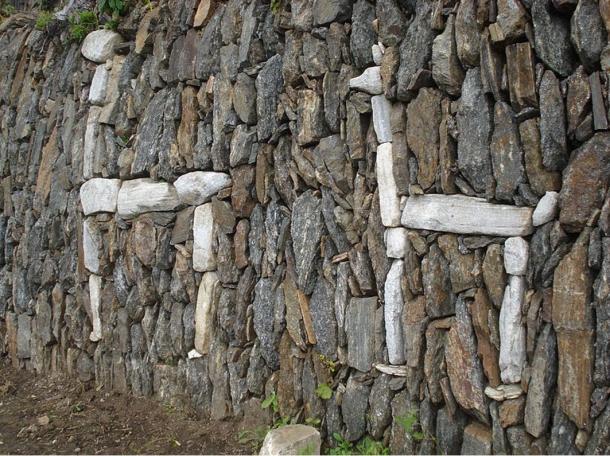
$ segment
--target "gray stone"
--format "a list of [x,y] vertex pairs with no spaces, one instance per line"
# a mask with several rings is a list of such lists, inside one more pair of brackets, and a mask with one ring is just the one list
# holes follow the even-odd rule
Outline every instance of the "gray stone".
[[318,454],[320,451],[321,440],[319,431],[311,426],[307,426],[300,424],[291,424],[275,429],[270,430],[266,435],[259,453],[261,455],[289,455],[306,453],[309,454]]
[[397,97],[401,100],[407,101],[410,97],[409,88],[412,79],[420,69],[426,68],[432,54],[432,45],[435,34],[431,26],[431,20],[432,8],[430,2],[417,2],[415,16],[408,28],[400,46],[400,65],[397,75]]
[[483,92],[480,73],[479,69],[468,69],[462,88],[461,102],[457,117],[459,133],[457,152],[459,170],[476,192],[486,192],[493,183],[492,174],[492,165],[490,153],[490,146],[492,131],[492,110]]
[[439,247],[435,244],[430,247],[430,253],[423,259],[421,268],[422,274],[422,280],[425,297],[426,307],[426,314],[432,318],[436,318],[454,314],[455,310],[455,295],[452,293],[449,269],[449,264],[443,255]]
[[284,84],[282,73],[282,57],[279,55],[275,55],[267,61],[256,79],[256,86],[257,94],[256,103],[258,124],[257,122],[258,141],[265,141],[275,132],[279,125],[277,115],[277,107],[279,96]]
[[538,338],[531,369],[531,376],[529,381],[524,420],[526,430],[535,437],[539,437],[547,431],[551,416],[551,409],[549,406],[552,400],[553,389],[556,382],[557,366],[556,341],[554,332],[551,325],[547,324]]
[[520,276],[525,275],[529,258],[529,246],[527,241],[520,237],[512,237],[505,240],[504,251],[504,266],[507,273],[513,275],[518,275]]
[[406,32],[408,21],[403,8],[406,6],[399,1],[393,0],[381,0],[376,3],[376,16],[379,23],[379,40],[386,46],[396,46],[400,44]]
[[360,439],[366,431],[366,410],[367,410],[370,387],[358,380],[353,375],[348,379],[342,401],[341,408],[344,423],[346,427],[345,438],[349,441],[356,441]]
[[377,307],[377,297],[371,297],[369,298],[352,298],[347,307],[345,315],[345,333],[347,337],[347,344],[348,350],[347,359],[348,365],[362,372],[366,372],[370,371],[374,358],[374,347],[375,337],[374,326],[370,324],[374,320]]
[[438,410],[436,421],[436,428],[437,450],[442,454],[450,455],[453,454],[460,454],[465,429],[467,422],[467,417],[459,410],[452,414],[447,406]]
[[539,90],[540,96],[540,137],[542,152],[542,161],[544,165],[548,170],[559,171],[563,169],[567,163],[568,157],[566,131],[565,110],[563,98],[560,91],[559,82],[552,71],[545,71],[541,81]]
[[376,378],[371,389],[371,393],[369,397],[368,428],[368,432],[372,438],[378,440],[382,439],[385,430],[391,424],[392,418],[391,400],[394,394],[391,388],[392,377],[390,375],[382,374]]
[[313,26],[325,25],[334,22],[343,22],[349,20],[352,14],[352,2],[349,0],[314,0],[313,7]]
[[564,16],[555,11],[550,0],[532,0],[531,12],[534,34],[534,46],[538,57],[551,69],[563,77],[569,76],[574,68],[575,57],[573,49],[570,43],[569,30],[570,32],[569,20]]
[[352,31],[350,35],[350,49],[355,68],[365,68],[373,62],[370,50],[372,45],[376,42],[376,34],[372,24],[375,17],[375,7],[366,0],[358,0],[354,3],[352,17]]
[[216,269],[217,262],[216,255],[217,248],[216,233],[217,228],[214,217],[213,207],[213,203],[208,203],[197,207],[194,212],[193,225],[193,269],[200,272],[212,271]]
[[274,318],[275,296],[273,285],[270,279],[263,278],[258,281],[255,288],[255,294],[253,304],[253,323],[254,329],[259,341],[262,355],[268,367],[275,370],[279,368],[279,355],[277,347],[279,340],[279,335],[274,332]]
[[376,171],[377,181],[379,188],[379,200],[381,219],[384,226],[389,227],[394,227],[400,225],[400,202],[398,196],[398,191],[394,176],[393,168],[394,164],[392,153],[392,143],[385,143],[378,146],[377,150],[376,165]]
[[315,197],[313,192],[309,191],[304,193],[295,200],[293,207],[291,226],[291,230],[294,251],[299,253],[296,257],[296,270],[299,288],[307,294],[312,292],[315,284],[316,274],[316,265],[319,254],[319,246],[322,233],[323,225],[321,214],[321,200]]
[[104,65],[98,65],[94,74],[89,91],[89,95],[88,100],[91,104],[96,105],[103,105],[106,99],[106,91],[108,83],[109,76],[109,72]]
[[465,75],[458,57],[454,34],[454,29],[455,15],[450,15],[444,31],[434,39],[433,44],[431,62],[433,79],[441,89],[454,96],[459,95]]
[[475,422],[470,424],[465,428],[462,446],[461,450],[461,454],[466,455],[472,455],[476,454],[485,455],[492,453],[492,435],[490,429],[483,425]]
[[571,39],[575,49],[582,63],[589,72],[594,71],[597,67],[600,59],[600,55],[607,43],[606,32],[600,13],[599,3],[592,0],[579,0],[576,8],[571,18]]
[[102,325],[100,313],[101,312],[102,278],[99,276],[92,274],[89,278],[89,300],[91,313],[92,331],[89,336],[89,339],[93,342],[99,342],[102,338]]
[[319,278],[310,299],[309,306],[314,334],[316,339],[316,349],[325,356],[331,359],[336,359],[337,337],[337,326],[334,311],[334,290],[331,285],[325,279]]
[[121,184],[120,179],[109,179],[95,178],[89,180],[82,185],[80,189],[80,199],[84,215],[89,215],[101,212],[108,212],[112,213],[116,212],[118,195]]
[[514,194],[521,183],[525,182],[525,172],[523,164],[523,152],[520,142],[517,122],[514,114],[509,105],[503,102],[499,102],[495,104],[494,115],[494,129],[490,148],[494,175],[496,182],[495,196],[497,200],[511,202]]

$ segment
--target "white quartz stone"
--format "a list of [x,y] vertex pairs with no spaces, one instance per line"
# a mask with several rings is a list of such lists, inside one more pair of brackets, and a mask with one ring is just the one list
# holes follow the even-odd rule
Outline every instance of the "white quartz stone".
[[403,313],[404,303],[401,285],[401,280],[404,274],[404,264],[402,260],[395,260],[392,265],[387,275],[384,290],[385,305],[384,306],[384,315],[386,335],[386,342],[390,364],[399,365],[405,363],[405,346],[403,336]]
[[214,333],[214,319],[215,319],[218,290],[220,285],[216,272],[206,272],[202,277],[198,291],[195,315],[195,338],[194,343],[196,351],[203,355],[208,354]]
[[278,427],[280,428],[270,430],[266,435],[259,454],[262,455],[289,455],[308,454],[315,455],[320,454],[321,439],[318,430],[313,427],[300,424],[295,424]]
[[177,193],[173,185],[165,182],[156,182],[148,178],[141,178],[132,180],[124,181],[119,191],[117,207],[119,216],[126,219],[132,218],[142,213],[164,211],[172,211],[179,205],[179,201]]
[[102,332],[100,314],[101,299],[102,277],[92,274],[89,278],[89,284],[90,302],[92,325],[92,331],[89,337],[91,341],[96,342],[102,339]]
[[212,172],[197,171],[181,175],[174,183],[175,187],[181,202],[181,203],[191,205],[200,205],[209,201],[211,197],[215,195],[222,189],[231,185],[231,178],[228,174],[217,172]]
[[519,383],[521,380],[522,369],[526,359],[526,348],[525,329],[522,323],[522,309],[525,291],[525,278],[522,276],[510,276],[509,283],[506,288],[500,312],[499,323],[500,346],[499,363],[501,378],[504,383]]
[[379,66],[368,67],[359,77],[350,79],[349,86],[352,89],[363,91],[372,95],[377,95],[383,93],[383,89]]
[[407,240],[408,238],[406,229],[402,227],[398,227],[396,228],[390,228],[386,229],[384,235],[386,247],[386,255],[390,258],[394,258],[401,259],[405,257],[407,246]]
[[214,221],[214,217],[212,203],[208,203],[197,207],[194,212],[193,227],[193,266],[194,270],[201,272],[211,271],[216,269],[216,227]]
[[117,179],[113,179],[93,178],[84,183],[80,189],[80,199],[84,214],[87,215],[103,212],[108,212],[112,213],[116,212],[117,206],[118,195],[121,185],[121,180]]
[[101,248],[103,248],[101,239],[94,219],[86,218],[83,223],[83,261],[86,269],[94,274],[100,274],[100,262],[99,257]]
[[538,226],[542,225],[552,220],[556,217],[558,210],[559,194],[553,191],[549,191],[540,199],[532,215],[533,225]]
[[487,386],[484,391],[487,396],[492,399],[496,401],[501,401],[513,399],[517,398],[523,394],[523,390],[519,384],[501,384],[495,388],[490,386]]
[[387,227],[397,227],[400,223],[400,202],[393,172],[392,143],[385,143],[378,146],[377,150],[376,165],[376,172],[379,191],[380,209],[382,224]]
[[383,95],[380,95],[371,97],[371,105],[372,107],[374,128],[377,138],[379,144],[387,143],[392,141],[391,120],[390,121],[392,105],[390,101]]
[[117,33],[113,31],[105,29],[101,29],[92,32],[87,35],[84,40],[81,49],[82,55],[87,59],[97,63],[103,63],[114,56],[114,46],[122,42],[121,36]]
[[379,44],[375,44],[373,45],[372,46],[372,53],[373,59],[376,65],[381,65],[384,52],[383,52],[381,46],[380,48]]
[[105,66],[106,65],[98,65],[94,74],[91,84],[89,92],[89,102],[94,105],[103,105],[106,98],[106,90],[108,82],[109,77],[109,73]]
[[89,110],[85,133],[83,151],[83,175],[84,179],[91,179],[94,175],[97,158],[97,140],[99,129],[99,118],[101,114],[102,108],[93,105]]
[[187,355],[188,359],[194,359],[203,357],[204,356],[195,349],[193,349],[189,351]]
[[504,266],[507,273],[513,275],[525,275],[529,257],[529,246],[527,241],[520,237],[511,237],[506,240],[504,246]]
[[448,232],[460,234],[474,234],[504,236],[523,236],[531,234],[533,229],[531,217],[532,209],[530,208],[488,203],[485,199],[458,195],[449,195],[432,194],[428,195],[409,196],[402,215],[402,225],[408,228]]

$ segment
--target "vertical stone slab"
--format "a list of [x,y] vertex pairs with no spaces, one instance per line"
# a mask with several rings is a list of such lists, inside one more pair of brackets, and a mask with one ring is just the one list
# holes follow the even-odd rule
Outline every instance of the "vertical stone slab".
[[216,227],[214,219],[213,207],[212,203],[207,203],[197,207],[194,212],[193,227],[193,267],[196,271],[203,272],[212,271],[216,269]]
[[348,365],[362,372],[368,372],[374,360],[374,349],[375,333],[373,324],[377,307],[377,297],[371,297],[369,298],[352,298],[346,310],[345,327],[345,331],[347,339],[348,355]]
[[393,170],[392,143],[385,143],[378,146],[377,150],[376,167],[377,180],[379,189],[380,212],[383,225],[387,227],[395,227],[400,225],[400,204]]
[[197,297],[197,303],[195,313],[195,348],[199,353],[204,355],[209,353],[214,336],[214,321],[219,293],[220,283],[215,272],[205,272],[202,277]]
[[405,363],[403,331],[403,317],[404,302],[401,284],[404,271],[404,262],[401,260],[395,260],[392,265],[386,279],[384,293],[385,302],[384,307],[384,315],[386,335],[386,343],[388,351],[388,356],[390,364],[400,365]]
[[92,274],[89,278],[89,287],[92,327],[92,331],[89,338],[92,342],[96,342],[102,340],[102,333],[100,312],[101,310],[102,277]]

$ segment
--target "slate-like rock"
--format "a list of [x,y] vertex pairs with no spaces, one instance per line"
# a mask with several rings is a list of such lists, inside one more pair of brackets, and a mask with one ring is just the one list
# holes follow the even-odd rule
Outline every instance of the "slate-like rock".
[[566,122],[564,102],[561,93],[559,83],[555,75],[552,71],[545,71],[541,81],[539,90],[540,96],[540,133],[542,152],[542,159],[544,167],[551,171],[561,171],[567,163],[568,157],[566,131]]
[[556,382],[557,368],[556,340],[554,332],[551,325],[547,324],[542,331],[538,338],[531,369],[531,376],[528,385],[528,389],[524,419],[526,430],[535,437],[540,437],[548,428],[551,416],[551,409],[548,405],[552,402],[552,393]]
[[530,44],[526,42],[512,45],[506,47],[506,55],[508,82],[511,102],[515,110],[518,112],[528,107],[537,107],[536,86],[536,81],[534,69],[534,54]]
[[559,172],[550,171],[544,166],[541,146],[540,129],[540,120],[535,118],[526,120],[519,125],[519,129],[522,145],[524,152],[524,159],[526,172],[531,189],[539,196],[543,195],[548,191],[558,191],[561,186],[561,176]]
[[562,225],[568,232],[578,232],[584,227],[593,211],[601,207],[605,193],[608,187],[610,179],[610,156],[607,151],[610,144],[610,133],[598,133],[592,138],[571,154],[570,161],[563,174],[563,183],[560,194],[560,214],[559,218]]
[[350,35],[350,49],[355,68],[364,68],[370,65],[373,61],[371,51],[371,47],[376,41],[377,37],[372,23],[375,18],[375,8],[372,4],[365,0],[358,0],[353,4],[352,21],[352,32]]
[[575,55],[570,40],[570,29],[569,20],[554,9],[550,0],[532,0],[531,12],[534,35],[534,45],[536,54],[545,64],[548,67],[563,77],[567,76],[573,71],[575,60]]
[[458,164],[461,173],[468,181],[475,191],[483,193],[493,184],[490,146],[492,131],[492,110],[482,90],[480,71],[476,69],[469,69],[463,82],[461,102],[457,117],[459,133],[457,150]]
[[451,15],[448,20],[444,31],[434,39],[433,44],[431,61],[432,73],[434,80],[440,88],[451,95],[457,96],[460,92],[465,73],[462,67],[458,56],[456,43],[454,36],[454,28],[455,16]]
[[417,71],[426,67],[432,55],[432,45],[435,34],[431,26],[431,22],[432,8],[430,2],[417,2],[415,16],[408,28],[400,46],[400,65],[397,75],[397,97],[401,100],[407,101],[410,97],[409,86],[413,77]]
[[[328,135],[328,131],[325,120],[323,99],[314,90],[301,90],[299,98],[297,116],[297,123],[296,127],[298,132],[296,137],[298,144],[304,146],[319,141],[319,139]],[[259,141],[263,140],[262,139],[259,130]],[[260,114],[259,115],[259,126],[261,125]]]
[[455,399],[466,411],[475,415],[480,421],[489,422],[486,397],[484,393],[484,375],[477,354],[476,340],[464,297],[458,297],[456,305],[456,317],[455,322],[450,329],[445,349],[445,357],[447,365],[447,372]]
[[429,254],[423,259],[421,268],[422,272],[422,280],[426,304],[426,312],[429,317],[436,318],[451,315],[455,312],[455,296],[452,291],[449,270],[449,264],[443,255],[440,249],[437,245],[431,245]]
[[441,104],[442,96],[440,92],[434,89],[422,88],[415,99],[408,105],[407,110],[406,136],[409,147],[417,159],[417,181],[425,191],[434,185],[438,172],[439,158],[438,154],[439,148],[439,127],[441,119]]
[[346,429],[345,438],[349,441],[357,441],[363,436],[366,430],[366,410],[367,410],[370,387],[358,380],[352,375],[348,380],[343,397],[341,407],[342,414]]
[[575,49],[582,63],[588,71],[594,71],[597,67],[600,59],[600,55],[607,43],[606,32],[600,13],[599,3],[592,0],[579,0],[576,8],[571,18],[571,39]]
[[369,298],[352,298],[347,307],[345,314],[345,333],[347,337],[347,359],[348,365],[362,372],[366,372],[370,371],[374,358],[375,335],[374,326],[370,323],[375,320],[375,315],[377,307],[377,297],[371,297]]
[[496,182],[495,196],[497,200],[511,202],[516,192],[519,185],[525,181],[525,172],[523,164],[523,151],[520,142],[517,122],[514,114],[509,105],[503,102],[497,102],[494,111],[494,128],[490,146],[493,172]]
[[386,46],[396,46],[400,44],[405,34],[408,21],[403,8],[407,6],[396,0],[381,0],[376,3],[376,16],[379,23],[379,41]]
[[114,56],[114,47],[118,44],[122,42],[121,36],[117,33],[111,30],[105,29],[100,29],[89,33],[85,38],[81,47],[81,54],[87,59],[97,63],[104,63]]
[[325,25],[334,22],[343,22],[350,19],[352,12],[352,2],[349,0],[314,0],[312,8],[313,10],[313,25],[316,26]]
[[309,307],[313,329],[316,340],[316,349],[321,353],[330,359],[335,359],[336,355],[337,341],[337,327],[334,309],[334,291],[332,285],[325,280],[321,278],[317,281],[309,302]]
[[282,73],[282,57],[279,55],[275,55],[266,62],[265,65],[256,78],[256,94],[257,122],[258,141],[263,141],[269,138],[275,131],[278,127],[277,108],[280,93],[284,84]]
[[478,8],[479,4],[474,0],[465,0],[460,3],[457,10],[455,26],[455,30],[457,50],[460,60],[465,67],[474,67],[479,65],[480,37],[481,33],[478,15],[479,15]]
[[319,254],[320,242],[323,226],[321,210],[321,200],[314,196],[313,192],[309,191],[304,193],[296,199],[293,205],[291,224],[291,232],[294,251],[299,253],[295,255],[296,265],[296,270],[299,288],[307,294],[312,292],[315,284],[316,272],[316,264]]
[[465,427],[463,441],[461,449],[461,454],[467,455],[470,454],[492,454],[492,433],[488,427],[476,422]]

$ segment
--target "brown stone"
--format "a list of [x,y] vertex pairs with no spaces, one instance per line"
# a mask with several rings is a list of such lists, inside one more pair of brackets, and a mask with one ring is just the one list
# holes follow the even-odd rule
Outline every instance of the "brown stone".
[[587,428],[589,424],[590,399],[593,387],[592,380],[593,360],[594,356],[593,339],[594,338],[591,303],[591,290],[592,280],[588,265],[588,248],[590,227],[582,232],[569,254],[564,257],[555,270],[554,274],[552,319],[554,328],[557,334],[558,352],[558,393],[560,405],[565,414],[581,428]]
[[498,408],[501,427],[505,428],[523,423],[525,404],[525,397],[523,395],[515,399],[509,399],[502,402],[501,403]]
[[231,202],[236,215],[242,217],[249,217],[256,204],[254,197],[255,177],[255,170],[254,166],[244,165],[233,169],[231,171],[233,186],[232,184]]
[[559,219],[564,229],[570,232],[578,232],[583,228],[594,211],[601,208],[610,182],[610,155],[608,151],[610,147],[610,133],[604,132],[595,135],[578,149],[572,152],[570,161],[563,175],[563,183],[560,195],[560,214]]
[[299,145],[307,145],[316,142],[321,138],[327,135],[328,131],[325,120],[324,111],[324,107],[322,97],[312,90],[302,90],[299,94],[299,100],[297,118],[297,141]]
[[426,190],[434,184],[436,178],[438,165],[439,133],[439,126],[441,119],[441,105],[442,95],[438,90],[424,88],[420,90],[418,95],[407,107],[407,142],[417,159],[418,163],[418,183]]
[[305,352],[306,347],[301,328],[302,315],[299,302],[298,289],[288,273],[282,285],[282,289],[284,294],[284,299],[286,307],[286,328],[295,345]]
[[300,355],[299,350],[293,343],[287,331],[285,331],[281,338],[278,350],[280,359],[280,367],[277,388],[277,399],[280,416],[293,416],[298,412],[300,392],[296,390],[296,379],[300,378],[302,371],[302,360],[299,359]]
[[[449,129],[449,123],[453,120],[450,113],[451,103],[450,99],[442,99],[441,106],[442,115],[439,127],[439,170],[441,187],[444,194],[453,194],[457,192],[455,180],[457,165],[456,161],[457,157],[457,147],[456,142],[451,135]],[[396,144],[394,141],[394,153],[396,153]],[[394,169],[398,167],[395,164]]]
[[566,111],[568,123],[568,135],[573,136],[578,127],[586,118],[590,111],[591,91],[588,77],[582,65],[568,78],[567,83]]
[[495,100],[499,101],[503,99],[502,92],[502,72],[504,64],[503,59],[503,55],[495,49],[491,42],[488,30],[485,30],[482,35],[481,42],[480,58],[481,70],[481,78],[484,92],[493,94]]
[[194,27],[201,27],[209,16],[212,9],[213,4],[213,0],[201,0],[198,6],[194,17],[193,24]]
[[156,230],[152,221],[146,217],[141,217],[133,223],[132,234],[132,239],[134,251],[139,260],[147,267],[152,267],[155,260],[156,250]]
[[488,427],[476,422],[470,424],[465,428],[461,454],[492,454],[492,435],[491,431]]
[[237,224],[235,232],[234,240],[235,262],[236,266],[241,269],[246,267],[249,264],[247,248],[248,249],[249,221],[246,219],[241,219]]
[[483,263],[483,276],[489,297],[496,308],[500,308],[501,307],[507,280],[504,268],[503,255],[502,247],[498,244],[491,244],[487,249]]
[[524,159],[526,172],[531,189],[539,196],[543,196],[548,191],[558,191],[561,187],[561,173],[547,170],[543,164],[540,138],[539,121],[538,117],[522,122],[519,126],[519,131],[524,154]]
[[136,34],[134,51],[139,54],[142,54],[145,49],[147,45],[152,45],[151,40],[149,40],[151,27],[152,24],[158,20],[159,16],[160,8],[155,8],[146,12],[146,13],[140,22],[137,33]]
[[187,86],[182,92],[181,99],[182,112],[180,124],[178,128],[177,135],[176,145],[171,148],[170,155],[170,164],[173,169],[180,170],[192,169],[194,165],[193,160],[195,143],[197,136],[197,127],[199,120],[198,110],[197,91],[194,87]]
[[600,78],[599,72],[595,72],[589,76],[590,87],[591,89],[592,107],[594,126],[595,130],[608,130],[608,122]]
[[499,352],[493,341],[498,339],[498,312],[491,305],[484,289],[479,288],[476,292],[474,300],[470,307],[471,316],[474,329],[477,340],[477,352],[482,364],[483,370],[491,386],[496,387],[501,383],[498,361]]
[[52,174],[54,170],[54,165],[58,155],[57,138],[57,128],[54,128],[46,144],[42,150],[42,156],[36,181],[36,195],[40,204],[45,205],[47,201],[51,188]]
[[448,333],[447,328],[441,327],[445,325],[436,322],[443,322],[448,320],[452,322],[454,318],[445,318],[447,319],[435,320],[429,324],[425,331],[426,343],[426,350],[424,358],[424,373],[426,377],[430,398],[433,403],[443,403],[443,393],[441,383],[441,379],[446,376],[445,367],[445,345]]
[[475,259],[475,253],[465,254],[459,253],[457,235],[448,234],[439,236],[437,242],[444,256],[449,261],[449,268],[452,287],[452,291],[456,294],[460,292],[475,286],[475,273],[477,269]]
[[535,74],[534,69],[534,58],[531,46],[527,42],[506,46],[507,71],[510,93],[511,102],[516,113],[527,107],[537,107],[538,104],[536,94]]

